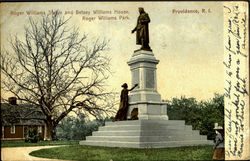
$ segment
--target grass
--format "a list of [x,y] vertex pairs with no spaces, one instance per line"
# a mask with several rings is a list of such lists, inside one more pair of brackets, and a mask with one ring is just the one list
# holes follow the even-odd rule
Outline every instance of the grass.
[[24,147],[39,146],[44,146],[59,145],[78,145],[79,143],[79,141],[40,141],[36,143],[27,143],[23,141],[1,141],[1,147]]
[[58,148],[43,149],[36,151],[31,152],[30,155],[38,157],[56,159],[77,160],[92,161],[96,160],[101,161],[110,161],[111,159],[114,161],[143,161],[148,160],[146,161],[167,160],[212,160],[213,150],[212,146],[199,146],[183,147],[171,148],[149,149],[144,149],[122,148],[100,147],[94,146],[76,145],[72,145],[74,146],[56,147]]

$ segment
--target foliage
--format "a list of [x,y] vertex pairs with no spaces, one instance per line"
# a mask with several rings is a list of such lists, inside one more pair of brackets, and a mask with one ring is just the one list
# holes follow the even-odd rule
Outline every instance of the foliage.
[[43,149],[36,151],[31,152],[30,155],[38,157],[58,159],[72,160],[97,161],[95,160],[102,161],[107,161],[111,160],[118,161],[143,161],[148,160],[146,161],[165,160],[212,160],[213,150],[212,146],[203,146],[183,147],[171,148],[149,149],[141,149],[127,148],[107,147],[87,146],[79,145],[74,146],[69,146],[47,149]]
[[65,19],[57,10],[54,14],[33,18],[29,16],[29,21],[24,28],[24,35],[20,35],[10,36],[10,49],[1,51],[1,71],[5,78],[2,82],[2,89],[7,92],[10,92],[21,101],[35,106],[37,111],[42,111],[46,118],[44,120],[47,125],[47,129],[48,139],[52,139],[53,131],[60,121],[70,113],[77,111],[84,113],[90,114],[98,118],[107,115],[107,111],[112,111],[113,103],[112,96],[112,92],[106,92],[105,87],[106,81],[110,73],[109,63],[110,59],[106,51],[108,42],[104,39],[89,40],[86,34],[80,34],[78,29],[69,25],[70,19]]
[[90,121],[86,121],[87,119],[85,115],[83,114],[78,114],[78,116],[77,117],[69,116],[62,120],[61,122],[56,129],[56,135],[58,139],[75,140],[84,140],[86,137],[87,136],[91,135],[93,131],[97,131],[99,126],[103,126],[105,122],[105,121],[112,120],[107,118],[105,119],[101,119]]
[[208,101],[203,101],[199,102],[194,99],[195,98],[188,98],[182,97],[179,99],[177,98],[173,98],[172,101],[168,101],[168,115],[170,120],[185,120],[186,124],[191,125],[196,130],[200,130],[201,135],[207,135],[208,139],[212,140],[214,139],[216,135],[214,129],[214,123],[219,123],[223,128],[224,126],[224,96],[219,94],[215,94],[214,98]]
[[79,141],[43,141],[41,140],[36,143],[36,144],[28,142],[22,141],[1,141],[1,147],[24,147],[41,146],[45,146],[62,145],[78,145],[79,143]]
[[39,141],[39,137],[40,137],[38,132],[37,129],[31,128],[30,128],[28,132],[28,135],[25,136],[25,142],[37,143]]

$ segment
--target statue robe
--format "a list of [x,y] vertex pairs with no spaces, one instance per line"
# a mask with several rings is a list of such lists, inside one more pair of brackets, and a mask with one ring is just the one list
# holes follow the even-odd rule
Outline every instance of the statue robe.
[[127,120],[128,104],[128,89],[124,88],[121,92],[120,98],[120,102],[119,109],[113,121],[118,121]]
[[[143,12],[145,13],[141,13],[138,18],[137,22],[136,31],[136,44],[139,45],[144,45],[149,44],[149,35],[148,24],[150,21],[150,19],[147,13]],[[143,40],[145,42],[142,42],[142,38]],[[145,44],[142,44],[143,43]]]

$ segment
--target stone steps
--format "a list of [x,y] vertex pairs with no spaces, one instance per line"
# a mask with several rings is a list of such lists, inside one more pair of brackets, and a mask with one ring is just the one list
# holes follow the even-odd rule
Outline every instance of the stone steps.
[[105,126],[123,125],[141,125],[145,124],[150,125],[150,124],[155,125],[155,124],[170,125],[176,126],[181,125],[185,125],[185,121],[183,120],[157,120],[158,121],[154,120],[129,120],[125,121],[118,121],[114,122],[110,121],[105,122]]
[[108,131],[110,130],[115,131],[126,130],[124,131],[137,130],[160,130],[158,129],[165,130],[182,130],[182,129],[186,130],[190,130],[190,131],[192,130],[192,126],[187,126],[183,125],[179,126],[167,126],[161,125],[157,126],[149,125],[148,126],[144,125],[123,125],[121,126],[118,125],[114,126],[107,126],[99,127],[98,130],[101,131]]
[[158,142],[130,142],[112,141],[99,141],[88,140],[84,141],[80,141],[80,145],[87,145],[96,146],[115,147],[120,147],[139,148],[156,148],[175,147],[188,146],[207,145],[213,145],[213,142],[209,140],[196,140],[180,141],[176,141]]
[[199,130],[195,130],[187,132],[185,132],[178,130],[180,131],[128,131],[97,131],[92,133],[93,136],[159,136],[178,137],[192,136],[196,136],[197,137],[202,136],[202,139],[207,139],[207,136],[205,135],[200,135]]
[[191,135],[199,135],[199,130],[194,130],[184,131],[180,129],[178,130],[171,130],[173,131],[167,130],[145,130],[142,132],[141,130],[119,131],[118,130],[114,131],[110,130],[111,131],[96,131],[91,134],[94,136],[141,136],[157,136],[155,135],[162,136],[173,136],[178,135],[176,136]]
[[205,136],[197,135],[185,135],[183,136],[90,136],[86,138],[87,140],[102,141],[113,141],[130,142],[149,142],[166,141],[170,141],[187,140],[205,140],[204,137]]
[[111,147],[122,147],[141,148],[154,147],[152,148],[159,147],[172,147],[185,146],[198,145],[211,144],[211,142],[207,140],[207,136],[201,135],[200,134],[199,130],[192,130],[192,125],[185,125],[185,121],[181,120],[128,120],[130,121],[106,122],[105,126],[99,127],[99,130],[92,133],[92,136],[88,136],[85,141],[81,141],[80,144],[83,145],[106,146]]

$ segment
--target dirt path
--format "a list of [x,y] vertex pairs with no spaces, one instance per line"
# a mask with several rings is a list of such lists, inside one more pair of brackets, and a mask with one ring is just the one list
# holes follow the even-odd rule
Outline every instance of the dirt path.
[[49,159],[34,157],[29,155],[30,152],[41,149],[56,147],[60,147],[58,146],[39,146],[35,147],[26,147],[8,148],[1,148],[1,160],[4,161],[67,161],[65,160]]

